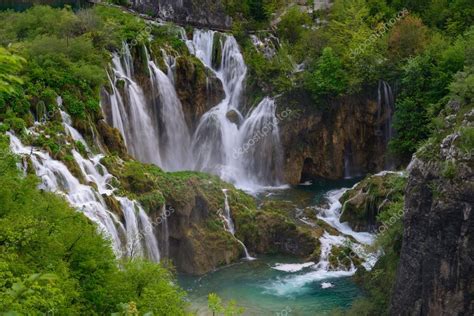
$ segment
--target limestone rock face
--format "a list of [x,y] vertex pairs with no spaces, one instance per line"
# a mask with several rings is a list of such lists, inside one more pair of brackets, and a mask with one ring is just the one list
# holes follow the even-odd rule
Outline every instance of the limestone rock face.
[[223,1],[219,0],[131,0],[132,6],[135,9],[143,13],[150,14],[166,20],[175,22],[179,24],[186,24],[201,27],[205,27],[223,29],[230,29],[232,22],[231,18],[226,15]]
[[[298,101],[298,107],[302,110],[295,116],[291,116],[280,123],[280,131],[284,153],[284,176],[287,183],[295,184],[319,177],[323,178],[336,179],[346,176],[359,176],[367,173],[383,170],[385,166],[384,158],[386,151],[386,144],[384,138],[379,132],[379,127],[382,123],[377,118],[377,101],[362,97],[352,96],[334,101],[330,109],[318,110],[311,101]],[[285,104],[291,104],[291,99],[281,98],[279,108],[283,109]]]
[[408,169],[409,175],[406,191],[403,241],[399,265],[390,309],[392,315],[474,315],[474,215],[473,211],[474,201],[474,164],[471,154],[460,148],[461,137],[457,131],[443,138],[440,145],[432,146],[435,152],[426,157],[421,154],[413,159]]
[[186,122],[191,131],[194,131],[202,115],[221,101],[225,96],[221,81],[217,78],[213,72],[202,65],[196,58],[187,56],[181,56],[176,59],[176,89],[178,97],[182,104]]

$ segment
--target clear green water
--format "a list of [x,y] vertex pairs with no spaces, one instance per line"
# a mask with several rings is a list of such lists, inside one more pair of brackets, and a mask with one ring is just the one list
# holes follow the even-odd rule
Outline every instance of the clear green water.
[[[361,296],[361,292],[353,282],[351,277],[315,274],[311,268],[305,268],[296,272],[287,272],[273,269],[276,263],[302,263],[301,259],[281,256],[260,256],[254,261],[242,261],[232,265],[221,268],[202,277],[184,276],[179,276],[178,280],[180,284],[188,293],[188,298],[194,311],[201,315],[211,315],[207,310],[207,295],[212,292],[217,293],[225,302],[233,299],[246,310],[244,315],[292,315],[328,315],[330,311],[338,308],[347,309],[356,297]],[[259,194],[257,199],[276,199],[293,201],[299,208],[324,202],[324,196],[330,190],[346,187],[350,187],[358,180],[354,180],[330,181],[321,180],[306,186],[296,186],[289,189],[270,191]],[[322,283],[331,283],[333,287],[327,288],[322,288]]]
[[[286,295],[279,295],[273,288],[279,285],[281,280],[290,276],[303,276],[308,273],[308,269],[295,273],[287,273],[270,268],[276,263],[297,262],[294,258],[272,257],[259,257],[256,261],[244,261],[218,270],[201,277],[179,276],[179,283],[188,293],[188,298],[191,303],[192,310],[197,311],[198,315],[210,315],[207,311],[207,295],[212,292],[216,293],[225,301],[233,299],[237,301],[238,305],[245,308],[245,315],[328,315],[330,311],[336,308],[348,308],[354,299],[362,294],[349,277],[331,278],[307,283],[297,291]],[[323,282],[330,282],[335,287],[323,289],[321,286]]]

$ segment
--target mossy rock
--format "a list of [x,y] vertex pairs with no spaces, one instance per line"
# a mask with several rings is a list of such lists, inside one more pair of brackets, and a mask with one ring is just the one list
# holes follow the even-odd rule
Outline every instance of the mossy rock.
[[344,193],[340,200],[342,206],[341,222],[348,222],[351,227],[357,231],[367,231],[372,230],[381,225],[377,217],[380,212],[390,205],[390,202],[397,201],[402,198],[405,184],[405,179],[402,175],[393,172],[382,175],[374,175],[366,177],[353,188]]
[[342,268],[346,270],[350,269],[352,264],[357,267],[361,265],[362,259],[353,252],[349,246],[342,245],[344,246],[336,246],[332,247],[329,257],[329,261],[331,269],[340,269]]

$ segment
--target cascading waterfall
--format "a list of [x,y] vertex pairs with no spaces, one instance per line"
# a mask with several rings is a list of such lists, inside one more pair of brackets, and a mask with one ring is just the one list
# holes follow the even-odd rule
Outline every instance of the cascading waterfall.
[[224,202],[224,211],[222,215],[221,213],[221,216],[224,222],[224,227],[235,239],[242,247],[244,251],[245,257],[245,259],[249,260],[253,260],[256,258],[251,257],[248,252],[247,248],[244,243],[235,236],[235,227],[232,219],[231,214],[230,206],[228,200],[227,189],[223,189],[224,197],[225,197]]
[[[216,106],[203,115],[193,136],[193,150],[195,158],[195,169],[207,171],[219,174],[223,179],[231,182],[242,188],[253,190],[261,186],[278,185],[281,181],[279,174],[281,159],[281,151],[275,102],[269,98],[264,98],[257,107],[244,118],[240,111],[242,101],[243,83],[246,75],[247,69],[235,38],[231,36],[209,31],[195,30],[192,41],[187,41],[187,45],[190,51],[215,73],[222,83],[225,91],[225,98]],[[222,55],[218,68],[213,64],[213,53],[216,33],[218,34],[221,47]],[[229,114],[234,114],[239,122],[233,122],[228,118]]]
[[167,70],[167,75],[170,81],[174,86],[175,83],[174,73],[176,66],[176,60],[174,56],[167,54],[166,50],[162,49],[161,51],[163,56],[163,59],[165,63]]
[[[195,30],[192,40],[187,40],[183,31],[182,37],[190,51],[210,69],[223,84],[225,98],[202,116],[192,137],[185,120],[182,105],[177,95],[174,85],[174,76],[175,58],[162,51],[167,73],[161,70],[147,53],[147,64],[150,75],[151,98],[147,98],[133,78],[134,73],[132,57],[128,46],[124,43],[123,56],[114,55],[112,63],[114,72],[110,78],[112,91],[109,95],[108,121],[123,134],[130,153],[141,161],[154,163],[168,171],[187,170],[191,169],[213,173],[241,188],[252,191],[264,186],[272,186],[281,184],[280,167],[282,157],[275,103],[271,98],[265,98],[245,117],[241,114],[243,88],[247,69],[235,38],[229,35],[210,31]],[[214,43],[220,44],[221,60],[216,60]]]
[[[160,143],[161,163],[161,167],[169,171],[173,171],[189,169],[190,157],[189,149],[191,141],[187,125],[185,121],[182,105],[176,93],[172,80],[161,70],[156,65],[149,57],[148,60],[148,66],[150,73],[150,79],[152,86],[154,104],[154,108],[158,114],[159,122],[161,129],[161,134],[156,134],[155,137],[159,137]],[[169,72],[173,73],[170,67]]]
[[[362,264],[368,271],[374,266],[380,253],[373,253],[366,249],[366,245],[371,245],[374,241],[375,236],[369,233],[353,231],[347,223],[341,223],[340,219],[342,206],[339,199],[348,189],[340,189],[327,192],[328,206],[322,208],[316,207],[317,218],[324,221],[341,233],[340,235],[332,235],[326,231],[323,234],[319,239],[321,246],[320,257],[318,263],[278,264],[273,267],[274,269],[287,272],[292,274],[264,285],[267,293],[278,296],[291,296],[292,294],[306,291],[313,282],[333,278],[353,275],[357,270],[352,261],[354,259],[347,257],[351,262],[350,266],[346,267],[345,265],[333,266],[330,261],[331,251],[333,247],[339,247],[350,246],[352,252],[362,259]],[[330,283],[326,281],[322,286],[326,288],[334,286]]]
[[276,105],[273,99],[269,98],[264,98],[260,104],[249,114],[249,116],[242,125],[240,135],[240,140],[242,152],[233,150],[233,154],[242,155],[241,159],[245,165],[246,179],[251,179],[255,182],[267,185],[279,184],[282,178],[280,173],[282,169],[282,151],[279,132],[278,123],[276,116]]
[[[127,198],[114,195],[114,188],[110,185],[110,181],[113,177],[100,162],[102,155],[97,155],[90,158],[85,158],[76,151],[72,150],[73,157],[80,169],[86,183],[92,183],[93,185],[82,184],[69,170],[64,163],[53,159],[46,153],[32,147],[24,146],[16,136],[9,133],[10,139],[10,146],[13,152],[22,156],[29,158],[36,173],[42,180],[40,188],[62,195],[74,208],[83,213],[92,221],[97,224],[99,229],[111,240],[114,251],[118,256],[144,256],[154,261],[159,261],[160,256],[153,228],[147,215],[138,203]],[[121,222],[117,214],[109,209],[105,200],[106,197],[115,197],[119,202],[126,223]],[[63,123],[68,134],[76,141],[84,141],[79,132],[70,125],[70,117],[62,111]],[[88,149],[88,155],[92,155]]]
[[107,118],[109,123],[120,131],[124,137],[125,143],[130,153],[144,162],[162,165],[158,135],[158,124],[151,116],[148,108],[146,102],[142,88],[133,80],[133,60],[128,46],[124,42],[121,56],[115,53],[112,59],[112,64],[113,74],[109,75],[110,85],[112,90],[109,96],[110,110]]

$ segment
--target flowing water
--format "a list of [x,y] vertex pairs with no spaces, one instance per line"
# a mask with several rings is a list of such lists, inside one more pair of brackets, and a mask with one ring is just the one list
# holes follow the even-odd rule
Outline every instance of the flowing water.
[[255,191],[268,186],[276,186],[282,184],[281,169],[282,157],[275,101],[269,97],[265,98],[252,110],[245,114],[242,97],[247,69],[237,43],[233,36],[212,31],[195,30],[192,41],[183,37],[189,49],[222,83],[225,94],[224,98],[201,117],[194,131],[190,130],[185,121],[182,106],[174,86],[175,57],[163,52],[166,69],[162,70],[157,66],[152,57],[147,54],[147,65],[150,75],[151,96],[144,93],[144,89],[134,80],[133,57],[127,44],[124,44],[121,55],[114,55],[112,66],[113,71],[109,76],[111,88],[107,102],[103,102],[108,122],[120,130],[125,139],[128,150],[136,158],[144,162],[151,162],[168,171],[185,170],[195,170],[213,173],[243,189]]
[[[367,251],[364,246],[372,243],[374,235],[368,233],[352,231],[348,225],[339,221],[341,206],[338,200],[347,187],[351,187],[358,180],[330,181],[321,180],[312,184],[302,185],[283,190],[271,190],[259,194],[258,200],[270,199],[294,202],[296,208],[312,206],[316,215],[339,231],[340,235],[332,235],[326,231],[320,238],[321,250],[319,262],[307,262],[292,258],[280,256],[259,256],[256,260],[240,262],[217,270],[201,277],[180,275],[179,284],[188,291],[192,308],[200,315],[211,315],[207,308],[207,293],[217,293],[226,302],[232,299],[245,308],[245,315],[326,315],[336,308],[348,308],[355,299],[363,295],[350,278],[356,271],[355,266],[334,268],[330,266],[329,255],[332,247],[347,245],[349,238],[356,240],[350,247],[363,259],[365,268],[370,269],[377,260],[377,256]],[[311,224],[310,220],[300,216],[301,223]]]
[[224,229],[229,232],[242,247],[245,255],[245,259],[249,260],[253,260],[256,259],[250,256],[247,248],[243,242],[236,237],[235,236],[235,226],[233,222],[232,217],[230,206],[228,200],[227,189],[223,189],[222,191],[223,191],[225,197],[224,204],[224,211],[221,217],[224,222]]
[[[38,177],[42,180],[39,188],[61,195],[75,208],[96,224],[105,237],[111,240],[114,251],[117,256],[146,257],[154,261],[159,261],[160,257],[159,251],[153,228],[149,219],[142,207],[136,202],[125,197],[116,196],[110,182],[113,177],[100,162],[102,155],[93,155],[88,153],[91,157],[84,158],[81,154],[74,150],[72,152],[73,157],[79,168],[85,184],[81,183],[77,177],[71,173],[63,162],[51,158],[49,154],[32,147],[24,146],[15,135],[10,134],[10,146],[13,152],[21,156],[25,159],[29,159]],[[68,134],[76,141],[84,141],[80,133],[70,125],[70,118],[63,112],[63,123]],[[119,202],[121,214],[114,213],[105,202],[107,197],[113,197]],[[123,221],[119,218],[123,215]]]

